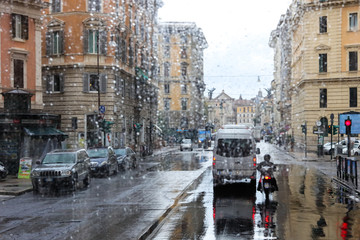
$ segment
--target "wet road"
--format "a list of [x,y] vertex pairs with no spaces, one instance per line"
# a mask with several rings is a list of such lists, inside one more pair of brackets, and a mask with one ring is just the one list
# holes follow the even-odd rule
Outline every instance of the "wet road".
[[142,235],[174,202],[181,193],[194,179],[198,178],[211,163],[210,161],[204,162],[193,153],[185,152],[181,154],[171,154],[155,159],[150,165],[158,164],[149,171],[144,169],[150,162],[139,163],[143,168],[109,177],[110,178],[93,178],[90,187],[73,193],[55,194],[50,193],[42,194],[27,193],[12,199],[0,202],[0,239],[2,240],[57,239],[95,240],[102,239],[139,239]]
[[329,175],[331,171],[332,163],[321,164],[295,161],[292,157],[283,153],[269,144],[260,143],[262,154],[269,153],[273,156],[273,160],[278,164],[278,169],[275,174],[279,187],[279,191],[273,195],[269,205],[265,205],[263,194],[255,191],[255,188],[248,185],[236,185],[224,187],[214,193],[212,186],[212,172],[208,169],[197,187],[190,191],[159,229],[151,238],[156,240],[167,239],[297,239],[360,239],[360,215],[358,199],[345,194],[341,188],[332,183]]

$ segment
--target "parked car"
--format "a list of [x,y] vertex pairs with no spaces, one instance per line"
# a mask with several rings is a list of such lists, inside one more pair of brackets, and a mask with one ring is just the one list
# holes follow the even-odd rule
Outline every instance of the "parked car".
[[1,161],[0,162],[0,179],[5,179],[8,173],[8,170],[7,169]]
[[186,149],[188,149],[192,151],[193,151],[193,144],[191,139],[183,139],[181,142],[180,147],[180,151],[182,151]]
[[110,147],[92,148],[88,149],[87,152],[90,158],[92,176],[109,176],[112,174],[117,174],[118,172],[118,164],[116,156],[114,151],[112,147],[108,146]]
[[130,148],[128,147],[124,147],[126,148],[122,148],[114,149],[116,155],[119,168],[125,170],[131,168],[136,168],[137,166],[137,161],[135,152]]
[[332,153],[334,154],[335,153],[336,143],[333,142],[332,144],[329,142],[325,143],[324,146],[323,150],[324,154],[332,155],[330,154]]
[[87,153],[84,149],[80,150],[55,150],[46,154],[46,155],[43,159],[36,162],[37,166],[35,166],[31,172],[31,179],[33,187],[34,192],[38,192],[40,187],[55,187],[56,189],[64,187],[68,187],[76,190],[79,182],[83,182],[84,187],[90,185],[90,159]]

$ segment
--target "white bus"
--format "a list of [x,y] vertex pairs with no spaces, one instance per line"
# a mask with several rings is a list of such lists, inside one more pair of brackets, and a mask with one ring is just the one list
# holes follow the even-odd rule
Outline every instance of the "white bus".
[[218,130],[215,140],[213,152],[213,179],[214,187],[218,185],[223,185],[231,183],[255,183],[256,175],[256,154],[260,154],[260,150],[256,148],[256,144],[251,130],[249,129],[236,127],[232,128],[228,127]]

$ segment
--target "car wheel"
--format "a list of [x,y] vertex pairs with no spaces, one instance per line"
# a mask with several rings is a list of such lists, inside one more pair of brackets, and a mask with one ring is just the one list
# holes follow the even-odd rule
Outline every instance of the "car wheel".
[[72,179],[71,184],[72,190],[75,191],[77,190],[78,180],[77,174],[75,174]]
[[119,171],[118,165],[116,164],[114,172],[114,176],[115,174],[116,176]]
[[39,188],[37,184],[33,184],[33,193],[37,194],[38,192],[39,194]]
[[357,152],[355,152],[354,155],[357,156],[360,154]]
[[91,179],[90,174],[88,174],[83,181],[84,187],[88,187],[90,185]]
[[133,169],[137,168],[137,162],[135,158],[133,161],[132,167],[135,168]]

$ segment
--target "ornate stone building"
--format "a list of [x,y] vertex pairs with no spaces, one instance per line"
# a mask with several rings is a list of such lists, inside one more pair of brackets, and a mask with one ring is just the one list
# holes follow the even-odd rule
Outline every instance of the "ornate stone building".
[[[84,134],[88,146],[105,145],[121,146],[130,145],[137,147],[141,144],[151,147],[153,140],[153,120],[157,109],[156,64],[156,52],[154,35],[158,9],[162,2],[158,0],[142,1],[107,1],[53,0],[48,8],[43,22],[42,53],[42,67],[44,92],[44,110],[61,115],[61,129],[69,134],[68,145],[76,148],[80,134]],[[103,131],[101,124],[104,120],[113,124],[110,131]],[[141,127],[135,131],[134,124]]]
[[158,77],[159,97],[159,126],[166,131],[175,131],[196,129],[205,127],[206,121],[205,117],[204,97],[205,85],[204,81],[203,58],[203,53],[207,46],[206,40],[201,29],[197,27],[195,23],[189,22],[164,22],[159,24],[158,43],[159,65],[159,79]]

